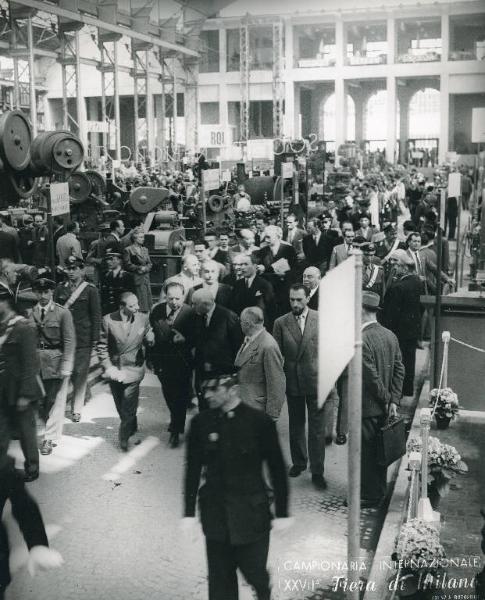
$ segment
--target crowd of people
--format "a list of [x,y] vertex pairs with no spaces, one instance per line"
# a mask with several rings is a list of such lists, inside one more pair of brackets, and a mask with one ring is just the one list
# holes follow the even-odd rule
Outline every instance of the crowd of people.
[[[429,320],[420,303],[420,295],[453,286],[447,239],[442,239],[440,272],[437,257],[437,181],[427,181],[417,172],[388,167],[366,174],[356,172],[343,192],[344,201],[338,204],[334,198],[318,198],[306,221],[299,214],[287,213],[283,228],[257,214],[250,226],[237,232],[209,228],[185,248],[179,273],[165,280],[160,297],[153,299],[150,281],[152,262],[140,226],[129,231],[121,218],[102,225],[99,239],[84,253],[79,240],[79,223],[56,221],[54,236],[59,278],[46,277],[47,231],[41,210],[16,229],[3,216],[0,223],[0,459],[5,460],[10,439],[17,434],[25,460],[24,482],[39,478],[39,454],[50,455],[61,442],[68,396],[72,423],[81,423],[84,404],[89,400],[88,375],[93,355],[100,361],[120,419],[119,446],[125,452],[138,429],[137,414],[140,386],[147,367],[157,375],[170,416],[168,446],[177,449],[186,431],[187,414],[198,408],[187,436],[187,469],[185,489],[185,516],[191,524],[198,492],[207,544],[211,600],[236,598],[234,568],[238,565],[261,599],[270,598],[266,564],[270,520],[267,477],[261,472],[261,462],[268,462],[276,517],[288,519],[288,476],[297,478],[308,469],[315,489],[326,491],[325,446],[346,443],[348,407],[345,372],[327,399],[318,399],[318,351],[319,311],[325,311],[325,298],[318,296],[321,279],[359,249],[363,254],[363,339],[362,506],[372,508],[382,503],[386,493],[386,468],[377,468],[377,432],[388,417],[396,414],[402,398],[413,395],[416,350],[429,333]],[[286,401],[288,411],[291,466],[286,472],[275,427]],[[17,286],[31,266],[38,270],[28,293]],[[206,468],[206,482],[199,491],[201,469]],[[402,229],[397,227],[398,215],[405,214]],[[165,175],[178,185],[180,174]],[[38,439],[38,417],[44,422]]]

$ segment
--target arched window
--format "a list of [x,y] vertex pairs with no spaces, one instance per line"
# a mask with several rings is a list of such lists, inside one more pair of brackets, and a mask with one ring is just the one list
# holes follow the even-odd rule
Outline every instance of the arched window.
[[[363,136],[366,141],[369,141],[369,150],[374,151],[378,149],[382,150],[386,147],[387,131],[387,90],[379,90],[368,98],[365,108],[363,117],[364,121],[363,126]],[[399,138],[400,117],[399,110],[399,102],[396,100],[396,134]]]
[[[323,105],[323,114],[320,116],[323,121],[323,138],[327,143],[327,149],[332,151],[335,149],[336,131],[336,108],[335,95],[333,92],[326,100]],[[351,141],[355,141],[355,104],[351,96],[347,94],[347,131],[346,140]]]
[[422,140],[434,138],[438,138],[440,134],[440,92],[433,88],[426,88],[423,90],[417,91],[410,100],[409,107],[409,138]]

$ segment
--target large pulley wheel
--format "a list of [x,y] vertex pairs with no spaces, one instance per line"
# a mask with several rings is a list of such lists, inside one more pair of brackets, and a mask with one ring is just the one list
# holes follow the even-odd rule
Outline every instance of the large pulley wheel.
[[31,150],[32,164],[32,170],[37,175],[48,175],[53,172],[57,172],[74,171],[82,162],[84,155],[83,147],[79,139],[70,132],[61,130],[40,133],[33,141]]
[[106,183],[104,178],[99,172],[92,170],[88,170],[83,173],[90,179],[91,185],[91,192],[94,196],[98,197],[104,197],[106,194]]
[[217,195],[213,195],[208,198],[208,200],[207,204],[210,210],[214,213],[219,213],[223,210],[224,206],[224,198],[221,196]]
[[19,198],[23,199],[27,199],[31,197],[36,190],[38,183],[36,179],[32,176],[28,174],[20,172],[21,173],[8,173],[9,180],[14,190],[15,194],[17,194]]
[[0,155],[6,170],[23,171],[29,165],[31,154],[32,133],[29,121],[21,111],[9,111],[0,116]]
[[62,170],[73,170],[77,168],[81,165],[84,158],[84,150],[81,142],[75,135],[68,133],[64,133],[64,135],[59,137],[54,143],[52,151],[54,160]]
[[70,175],[68,182],[69,186],[69,191],[70,199],[73,204],[80,204],[86,201],[91,193],[91,182],[89,177],[85,173],[81,172],[76,172]]

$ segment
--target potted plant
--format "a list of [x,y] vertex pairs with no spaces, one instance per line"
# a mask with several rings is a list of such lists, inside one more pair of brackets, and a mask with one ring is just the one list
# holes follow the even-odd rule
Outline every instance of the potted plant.
[[393,556],[394,560],[399,561],[400,569],[397,579],[394,579],[393,586],[400,598],[405,598],[409,600],[424,600],[432,595],[433,580],[441,569],[442,560],[445,556],[445,551],[439,539],[439,533],[436,527],[431,524],[418,519],[413,519],[406,522],[401,529],[396,544],[396,550]]
[[429,403],[430,407],[433,409],[437,427],[439,429],[447,429],[451,420],[455,418],[459,411],[459,406],[457,394],[456,395],[451,388],[447,387],[440,390],[436,388],[431,390],[430,394]]
[[[428,440],[428,495],[433,509],[437,510],[440,499],[448,494],[450,487],[450,482],[456,475],[468,472],[468,468],[455,447],[441,442],[438,438],[430,436]],[[422,443],[421,438],[409,438],[407,446],[408,453],[413,451],[422,452]]]

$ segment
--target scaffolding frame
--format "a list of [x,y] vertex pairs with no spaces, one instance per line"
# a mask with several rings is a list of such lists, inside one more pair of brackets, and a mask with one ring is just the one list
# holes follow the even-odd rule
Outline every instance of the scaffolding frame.
[[[61,56],[59,60],[61,65],[62,87],[63,127],[66,130],[70,130],[77,135],[86,147],[85,130],[85,125],[83,115],[83,105],[84,99],[82,95],[81,76],[80,68],[81,64],[80,54],[79,29],[73,33],[63,32],[60,37],[61,47]],[[75,114],[71,109],[71,98],[75,98]]]
[[[154,159],[153,114],[153,97],[150,72],[150,61],[149,56],[151,49],[137,50],[132,43],[133,76],[134,90],[133,100],[134,110],[134,138],[135,160],[142,158],[148,160],[151,165]],[[143,156],[140,152],[140,142],[145,138],[147,147],[147,155]]]
[[101,36],[98,35],[98,45],[101,57],[101,63],[99,67],[101,74],[101,109],[102,121],[108,124],[109,129],[108,133],[103,133],[103,145],[108,151],[110,143],[111,124],[114,118],[115,138],[115,160],[121,160],[120,114],[119,83],[118,40],[108,41],[103,41]]
[[283,134],[284,104],[283,58],[284,52],[283,44],[284,34],[284,24],[282,18],[273,23],[273,65],[272,88],[273,114],[273,137],[279,137]]
[[246,145],[249,139],[250,98],[250,52],[249,29],[249,21],[247,16],[241,21],[240,30],[240,78],[241,82],[240,125],[240,139],[243,145]]

